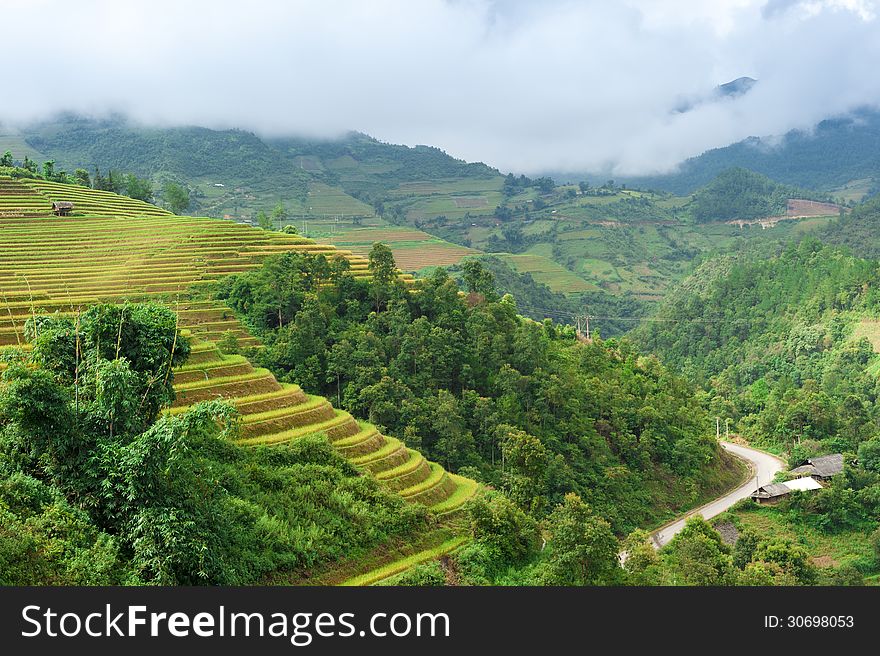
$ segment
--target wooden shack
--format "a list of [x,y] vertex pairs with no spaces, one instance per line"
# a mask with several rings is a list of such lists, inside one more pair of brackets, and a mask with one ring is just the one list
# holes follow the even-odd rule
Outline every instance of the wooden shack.
[[72,212],[74,208],[74,203],[67,201],[55,201],[52,203],[53,213],[57,216],[68,216]]

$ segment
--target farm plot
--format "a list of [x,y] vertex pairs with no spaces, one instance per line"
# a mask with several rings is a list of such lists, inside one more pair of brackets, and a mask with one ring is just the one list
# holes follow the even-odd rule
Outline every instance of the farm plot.
[[466,256],[480,252],[444,241],[422,231],[404,226],[380,225],[365,227],[356,227],[349,224],[332,226],[334,234],[320,238],[320,242],[331,243],[366,257],[374,242],[386,243],[391,249],[398,267],[403,271],[414,272],[433,266],[449,266],[457,264]]
[[592,291],[598,289],[595,285],[588,282],[547,257],[535,254],[521,254],[517,255],[503,254],[499,256],[507,260],[519,273],[530,273],[535,280],[546,285],[553,291],[570,294]]

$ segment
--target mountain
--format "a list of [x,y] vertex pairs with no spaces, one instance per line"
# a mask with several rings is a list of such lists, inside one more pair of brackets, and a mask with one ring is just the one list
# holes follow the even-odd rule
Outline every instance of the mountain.
[[679,102],[677,106],[673,109],[673,113],[684,113],[692,110],[698,106],[707,103],[733,99],[747,93],[757,82],[754,78],[746,77],[741,77],[731,81],[717,86],[709,92],[704,92],[695,96],[691,96],[686,99]]
[[733,167],[743,167],[763,174],[779,182],[811,189],[852,195],[855,199],[873,190],[880,180],[880,111],[864,109],[847,116],[827,119],[819,123],[814,130],[793,130],[780,137],[751,137],[726,147],[710,150],[681,164],[676,172],[665,175],[633,177],[625,180],[630,186],[660,189],[680,195],[687,194],[707,183],[724,170]]
[[736,79],[724,84],[719,85],[716,90],[716,94],[723,97],[737,97],[745,94],[757,83],[756,79],[745,76]]
[[56,169],[113,169],[152,179],[157,185],[170,179],[191,187],[194,209],[206,215],[253,219],[259,209],[268,209],[281,201],[291,213],[304,216],[341,215],[373,216],[375,202],[388,192],[413,181],[495,180],[501,177],[497,170],[480,163],[469,163],[455,159],[439,149],[427,146],[411,147],[384,143],[361,133],[350,132],[337,139],[289,138],[266,138],[241,129],[216,130],[202,127],[150,127],[135,124],[121,115],[98,120],[65,113],[47,122],[33,124],[15,132],[0,130],[0,145],[7,145],[17,160],[26,156],[56,160]]

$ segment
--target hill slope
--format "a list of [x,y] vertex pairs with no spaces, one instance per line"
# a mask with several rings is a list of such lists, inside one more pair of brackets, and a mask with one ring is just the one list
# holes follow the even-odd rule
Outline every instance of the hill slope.
[[[324,398],[307,396],[295,385],[281,385],[269,371],[254,368],[244,357],[222,355],[214,344],[233,335],[240,346],[259,345],[235,318],[232,310],[204,295],[214,282],[227,274],[257,268],[264,257],[289,251],[347,258],[354,276],[369,275],[366,259],[298,237],[259,230],[231,222],[192,217],[178,217],[150,205],[110,194],[37,180],[16,180],[0,179],[0,202],[4,203],[0,256],[0,292],[3,296],[6,316],[0,321],[0,346],[24,346],[22,327],[26,319],[34,314],[75,312],[94,303],[149,299],[168,304],[178,312],[180,326],[192,332],[195,342],[192,360],[174,373],[177,398],[172,413],[198,401],[217,398],[229,399],[243,415],[242,444],[276,444],[321,431],[352,464],[373,475],[409,501],[419,502],[445,512],[456,509],[476,491],[475,483],[452,475],[393,438],[382,435],[375,428],[333,408]],[[51,200],[73,200],[76,214],[69,217],[51,217]]]
[[29,126],[17,134],[4,137],[17,159],[36,153],[43,159],[55,159],[59,168],[116,169],[160,181],[172,179],[192,187],[196,210],[218,217],[228,214],[240,219],[254,219],[258,210],[271,208],[280,200],[291,213],[307,219],[333,215],[370,217],[375,213],[374,203],[387,193],[411,182],[476,180],[476,188],[501,178],[497,171],[479,163],[471,164],[452,158],[436,148],[421,146],[413,148],[383,143],[360,133],[350,133],[334,140],[300,138],[268,139],[243,130],[215,130],[198,127],[150,127],[135,125],[120,117],[97,121],[67,114],[53,121]]
[[666,175],[627,178],[627,183],[644,187],[661,189],[678,194],[690,193],[730,167],[742,167],[756,171],[782,183],[823,191],[842,190],[846,186],[857,181],[861,194],[875,188],[880,180],[880,112],[864,109],[849,117],[833,118],[820,122],[813,131],[793,130],[781,137],[752,137],[725,147],[710,150],[683,163],[677,172]]

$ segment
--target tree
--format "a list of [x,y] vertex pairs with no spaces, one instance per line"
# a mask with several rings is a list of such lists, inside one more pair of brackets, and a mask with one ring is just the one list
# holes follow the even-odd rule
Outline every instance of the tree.
[[167,181],[163,186],[163,196],[171,211],[175,214],[181,214],[189,208],[191,201],[189,190],[182,185],[172,181]]
[[124,177],[124,186],[126,195],[134,199],[152,203],[153,193],[152,183],[147,179],[143,179],[139,178],[133,174],[126,174]]
[[816,583],[818,575],[815,567],[809,560],[809,554],[805,548],[784,538],[775,538],[760,543],[755,551],[754,560],[777,565],[796,579],[799,585],[811,585]]
[[637,529],[630,534],[623,543],[623,566],[627,576],[628,585],[641,586],[658,585],[662,583],[662,572],[658,555],[649,534],[645,530]]
[[382,306],[387,300],[394,285],[398,280],[396,263],[392,251],[385,243],[375,242],[372,246],[368,258],[368,267],[372,275],[372,285],[377,312],[381,310]]
[[760,540],[759,536],[753,530],[747,529],[740,533],[733,550],[732,561],[734,566],[742,570],[751,562]]
[[555,184],[551,177],[541,177],[535,180],[535,184],[538,188],[540,192],[544,194],[548,194],[552,192],[555,188]]
[[467,507],[474,539],[485,544],[495,551],[505,563],[515,563],[524,561],[537,551],[539,543],[539,530],[536,522],[513,504],[502,494],[489,492],[472,500]]
[[55,177],[55,160],[48,160],[43,163],[43,177],[47,180],[52,181]]
[[92,184],[89,174],[87,170],[81,168],[77,168],[74,173],[74,178],[77,184],[84,187],[90,188]]
[[13,157],[11,151],[8,150],[4,152],[3,157],[0,157],[0,166],[5,167],[13,167],[14,165]]
[[547,520],[546,527],[551,536],[549,543],[550,557],[541,573],[543,581],[552,585],[597,585],[613,583],[619,576],[618,555],[619,545],[608,523],[603,519],[595,515],[589,505],[583,502],[577,494],[569,493],[564,497],[564,502],[553,511]]
[[701,586],[721,585],[725,583],[730,569],[730,560],[719,533],[699,515],[688,518],[684,527],[673,539],[667,547],[670,561],[670,568],[674,584],[682,585]]
[[496,297],[495,290],[495,282],[494,277],[491,272],[486,269],[479,260],[472,258],[468,258],[462,264],[462,278],[469,293],[473,293],[480,294],[488,299],[492,299]]
[[282,230],[284,222],[288,219],[289,214],[283,203],[279,201],[279,202],[273,209],[271,215],[272,222],[277,224],[279,230]]
[[880,438],[876,438],[866,441],[859,445],[858,450],[858,458],[860,466],[866,470],[876,473],[880,473]]
[[261,229],[268,230],[273,230],[273,224],[272,220],[266,212],[265,210],[259,210],[257,216],[257,221],[258,225]]

